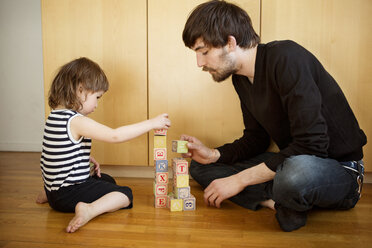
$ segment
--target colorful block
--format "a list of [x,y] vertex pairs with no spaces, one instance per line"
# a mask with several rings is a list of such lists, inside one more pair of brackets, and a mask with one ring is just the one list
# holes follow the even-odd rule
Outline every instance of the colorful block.
[[196,198],[192,195],[189,196],[191,197],[183,199],[183,210],[186,211],[195,210],[196,208]]
[[157,196],[167,196],[168,192],[168,184],[163,184],[154,182],[154,195]]
[[154,135],[159,136],[165,136],[167,133],[167,129],[156,129],[158,130],[154,130]]
[[168,172],[168,160],[156,160],[154,161],[155,167],[155,172]]
[[167,196],[155,196],[155,208],[166,208],[167,204]]
[[187,160],[186,160],[182,158],[175,158],[172,163],[173,165],[173,174],[176,175],[188,175],[188,164]]
[[168,172],[156,172],[155,175],[155,181],[156,183],[167,184],[168,182]]
[[154,148],[154,160],[166,160],[167,156],[167,153],[166,148]]
[[180,199],[170,198],[170,204],[169,202],[170,207],[170,211],[182,211],[183,209],[183,199]]
[[174,187],[173,191],[174,191],[175,198],[179,199],[183,199],[191,197],[190,196],[190,187]]
[[182,187],[188,187],[189,185],[189,175],[175,175],[177,176],[173,176],[174,186],[175,187],[179,188]]
[[166,148],[166,136],[154,136],[154,148]]
[[188,152],[187,143],[188,143],[187,141],[179,140],[173,140],[172,143],[172,150],[173,152],[182,153],[186,153]]

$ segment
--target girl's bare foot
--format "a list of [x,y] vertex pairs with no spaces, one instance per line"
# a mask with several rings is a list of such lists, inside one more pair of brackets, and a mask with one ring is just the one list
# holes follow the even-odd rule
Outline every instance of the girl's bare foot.
[[47,196],[46,195],[45,190],[42,190],[38,195],[36,199],[36,203],[41,204],[48,202]]
[[91,220],[94,216],[91,216],[89,209],[89,204],[81,202],[80,202],[76,205],[75,210],[75,215],[73,219],[70,222],[66,229],[66,232],[70,233],[74,232]]

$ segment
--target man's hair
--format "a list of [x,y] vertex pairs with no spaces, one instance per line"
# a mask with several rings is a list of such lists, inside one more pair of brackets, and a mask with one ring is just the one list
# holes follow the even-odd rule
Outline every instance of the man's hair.
[[221,47],[226,45],[228,41],[228,36],[234,36],[238,45],[243,48],[250,48],[255,46],[260,43],[260,38],[253,29],[250,17],[243,9],[233,4],[224,1],[212,0],[198,5],[192,12],[188,18],[183,31],[183,41],[187,47],[192,48],[198,38],[202,38],[207,45],[214,47]]
[[85,92],[92,92],[92,93],[100,91],[106,92],[109,88],[109,84],[105,74],[98,64],[87,58],[83,57],[82,58],[76,59],[62,66],[53,81],[49,91],[48,102],[49,106],[54,109],[58,106],[63,106],[69,109],[78,110],[83,106],[77,95],[77,91],[80,84]]

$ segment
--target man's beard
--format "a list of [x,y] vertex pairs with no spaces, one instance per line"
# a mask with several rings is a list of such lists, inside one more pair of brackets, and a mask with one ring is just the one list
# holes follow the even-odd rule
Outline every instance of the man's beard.
[[225,62],[224,63],[222,68],[218,69],[214,69],[207,67],[203,67],[203,71],[210,71],[213,79],[216,82],[221,82],[225,80],[231,76],[233,74],[237,72],[237,69],[235,68],[235,64],[230,57],[227,56],[227,52],[224,51],[220,56],[221,61]]

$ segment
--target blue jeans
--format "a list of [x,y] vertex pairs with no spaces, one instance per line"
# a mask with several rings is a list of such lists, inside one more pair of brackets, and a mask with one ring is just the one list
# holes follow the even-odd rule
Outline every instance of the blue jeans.
[[[277,169],[276,174],[273,180],[263,183],[246,187],[243,191],[229,199],[233,202],[245,208],[256,210],[261,208],[260,202],[271,199],[283,206],[298,211],[306,211],[312,209],[314,206],[323,208],[344,209],[348,209],[353,208],[359,199],[357,178],[358,174],[343,167],[338,161],[331,159],[326,159],[308,155],[298,155],[286,159]],[[217,163],[205,165],[192,161],[190,165],[190,173],[194,180],[198,182],[202,187],[206,188],[214,179],[227,177],[254,166],[270,158],[275,153],[263,153],[247,161],[240,162],[232,165]]]

